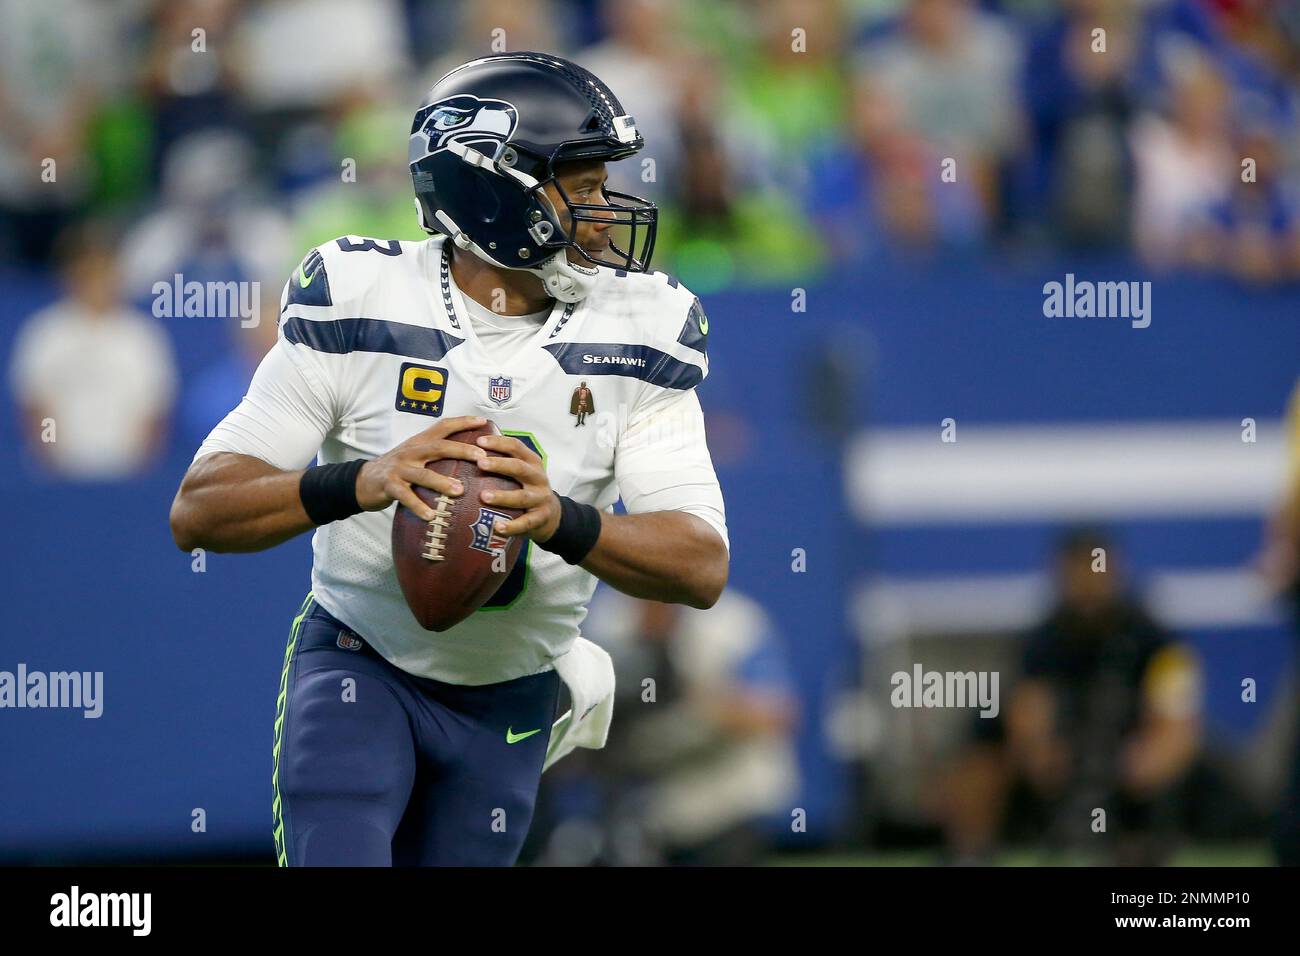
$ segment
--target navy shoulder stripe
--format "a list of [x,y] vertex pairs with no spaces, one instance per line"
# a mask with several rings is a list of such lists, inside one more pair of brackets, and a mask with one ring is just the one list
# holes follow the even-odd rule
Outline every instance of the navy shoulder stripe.
[[695,350],[707,356],[707,339],[709,327],[708,319],[697,297],[691,305],[684,325],[677,338],[678,343]]
[[607,343],[566,342],[544,346],[566,373],[582,375],[618,375],[637,378],[661,387],[683,390],[694,388],[703,380],[703,372],[698,366],[679,360],[664,352],[649,346]]
[[282,321],[285,336],[289,341],[307,346],[317,351],[335,354],[346,354],[356,351],[379,352],[431,360],[440,359],[450,350],[465,341],[442,331],[384,320],[363,317],[315,321],[296,316],[285,316]]
[[323,258],[318,249],[313,249],[303,261],[298,269],[289,279],[287,304],[298,304],[316,306],[330,306],[332,302],[328,279]]

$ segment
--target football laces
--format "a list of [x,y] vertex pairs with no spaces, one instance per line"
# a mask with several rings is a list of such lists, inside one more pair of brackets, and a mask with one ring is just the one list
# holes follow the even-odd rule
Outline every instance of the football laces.
[[439,495],[434,516],[427,522],[426,539],[426,545],[422,557],[430,561],[436,562],[445,560],[445,540],[448,534],[447,530],[450,522],[453,499],[446,495]]

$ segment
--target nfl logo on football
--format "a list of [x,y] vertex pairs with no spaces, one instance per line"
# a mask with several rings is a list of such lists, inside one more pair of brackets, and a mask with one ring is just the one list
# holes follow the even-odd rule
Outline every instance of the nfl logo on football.
[[502,405],[510,399],[512,387],[512,378],[499,376],[494,376],[489,378],[489,397],[496,405]]
[[490,553],[494,553],[506,547],[508,543],[507,537],[494,531],[494,522],[498,519],[504,522],[511,520],[509,515],[486,508],[480,508],[480,515],[478,520],[471,528],[473,535],[473,540],[470,545],[473,549]]

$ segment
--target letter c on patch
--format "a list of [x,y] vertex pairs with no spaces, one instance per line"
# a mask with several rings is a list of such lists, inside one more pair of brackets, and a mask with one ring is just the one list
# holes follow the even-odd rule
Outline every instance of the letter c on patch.
[[414,363],[404,363],[401,370],[399,385],[395,406],[398,410],[433,416],[437,416],[442,414],[447,381],[447,370],[439,367],[427,366]]

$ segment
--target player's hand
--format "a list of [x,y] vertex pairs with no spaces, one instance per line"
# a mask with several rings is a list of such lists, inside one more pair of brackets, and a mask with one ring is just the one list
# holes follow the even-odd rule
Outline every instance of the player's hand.
[[432,520],[435,512],[412,491],[413,484],[455,497],[462,494],[464,489],[460,482],[426,468],[426,462],[447,459],[479,460],[487,454],[484,450],[468,443],[447,440],[447,436],[468,429],[480,427],[486,423],[486,419],[478,416],[459,416],[445,419],[405,441],[378,458],[364,465],[358,474],[356,488],[358,504],[366,511],[379,511],[397,500],[425,520]]
[[554,534],[561,517],[560,503],[551,489],[541,458],[517,438],[499,435],[488,435],[478,438],[478,445],[492,454],[478,461],[481,470],[514,478],[523,486],[520,490],[500,491],[482,491],[481,496],[485,504],[521,509],[526,513],[508,522],[496,521],[495,530],[509,537],[525,535],[538,542],[544,542]]

